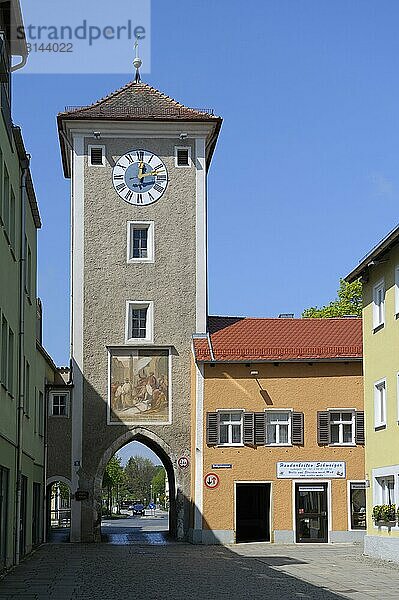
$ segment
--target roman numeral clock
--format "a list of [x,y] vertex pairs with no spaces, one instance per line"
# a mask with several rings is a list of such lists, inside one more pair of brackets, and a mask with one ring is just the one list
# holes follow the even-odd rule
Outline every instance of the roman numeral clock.
[[120,157],[113,169],[113,183],[115,190],[122,199],[127,202],[134,205],[146,205],[151,204],[159,200],[167,188],[168,180],[168,175],[166,167],[162,160],[156,155],[146,150],[132,150]]

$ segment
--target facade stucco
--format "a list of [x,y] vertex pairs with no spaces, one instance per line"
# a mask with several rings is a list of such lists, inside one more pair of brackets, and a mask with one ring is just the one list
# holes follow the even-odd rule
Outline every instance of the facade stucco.
[[250,372],[254,366],[242,364],[227,364],[205,365],[204,413],[225,409],[244,409],[248,411],[261,412],[268,408],[292,409],[304,413],[304,446],[272,447],[268,446],[214,447],[204,446],[203,468],[205,473],[211,472],[213,464],[231,464],[233,468],[217,470],[221,482],[216,489],[204,489],[203,529],[229,531],[234,538],[235,528],[235,483],[240,482],[271,482],[271,541],[282,543],[294,541],[294,513],[293,508],[294,480],[277,479],[276,465],[277,461],[346,461],[346,478],[329,480],[328,493],[330,497],[329,541],[352,541],[362,536],[363,532],[348,530],[348,481],[364,481],[364,446],[323,446],[317,444],[317,411],[333,408],[344,408],[363,409],[362,367],[360,362],[331,363],[304,363],[256,364],[259,383],[268,395],[267,404],[260,393],[258,384]]

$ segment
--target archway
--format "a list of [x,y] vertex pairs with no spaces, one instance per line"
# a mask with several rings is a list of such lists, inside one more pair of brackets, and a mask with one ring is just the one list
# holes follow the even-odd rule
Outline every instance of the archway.
[[71,483],[67,478],[60,476],[55,476],[47,479],[46,494],[47,503],[46,538],[48,542],[57,543],[69,541],[70,537],[71,519]]
[[98,466],[94,482],[94,541],[101,541],[102,488],[103,478],[106,467],[108,463],[115,454],[130,442],[135,441],[139,442],[154,452],[161,462],[165,469],[168,482],[169,492],[169,533],[171,537],[178,539],[183,539],[184,526],[183,521],[183,500],[178,492],[179,488],[179,483],[176,479],[176,467],[177,461],[170,448],[161,438],[152,432],[140,427],[138,427],[133,430],[127,432],[115,440],[111,445],[104,453]]

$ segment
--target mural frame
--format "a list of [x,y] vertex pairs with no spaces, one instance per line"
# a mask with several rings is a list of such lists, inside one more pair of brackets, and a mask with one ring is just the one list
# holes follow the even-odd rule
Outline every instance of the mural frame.
[[[149,427],[161,425],[172,425],[172,348],[169,346],[150,347],[146,346],[139,347],[125,346],[107,346],[107,368],[108,372],[107,377],[107,425],[116,426],[121,426],[121,425],[134,427],[137,426],[147,426]],[[123,420],[118,416],[118,420],[112,419],[111,410],[111,388],[112,366],[112,357],[119,353],[129,356],[138,355],[139,352],[145,353],[149,351],[158,351],[167,352],[168,368],[168,402],[167,419],[157,420],[131,420]]]

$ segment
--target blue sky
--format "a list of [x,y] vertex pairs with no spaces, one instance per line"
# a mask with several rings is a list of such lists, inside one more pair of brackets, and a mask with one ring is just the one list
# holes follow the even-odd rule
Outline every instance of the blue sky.
[[[245,3],[237,0],[176,0],[169,2],[152,0],[152,70],[143,80],[190,106],[212,108],[225,119],[209,177],[209,302],[211,314],[276,316],[281,312],[300,312],[310,305],[326,303],[335,296],[339,277],[345,275],[374,243],[396,224],[399,185],[398,54],[399,3],[394,0],[251,0]],[[13,101],[14,121],[22,126],[27,147],[32,156],[32,170],[44,228],[39,234],[39,293],[45,306],[44,345],[58,364],[67,364],[69,352],[69,182],[63,179],[56,129],[55,115],[67,105],[82,105],[91,102],[120,87],[132,77],[117,75],[28,75],[14,78]]]

